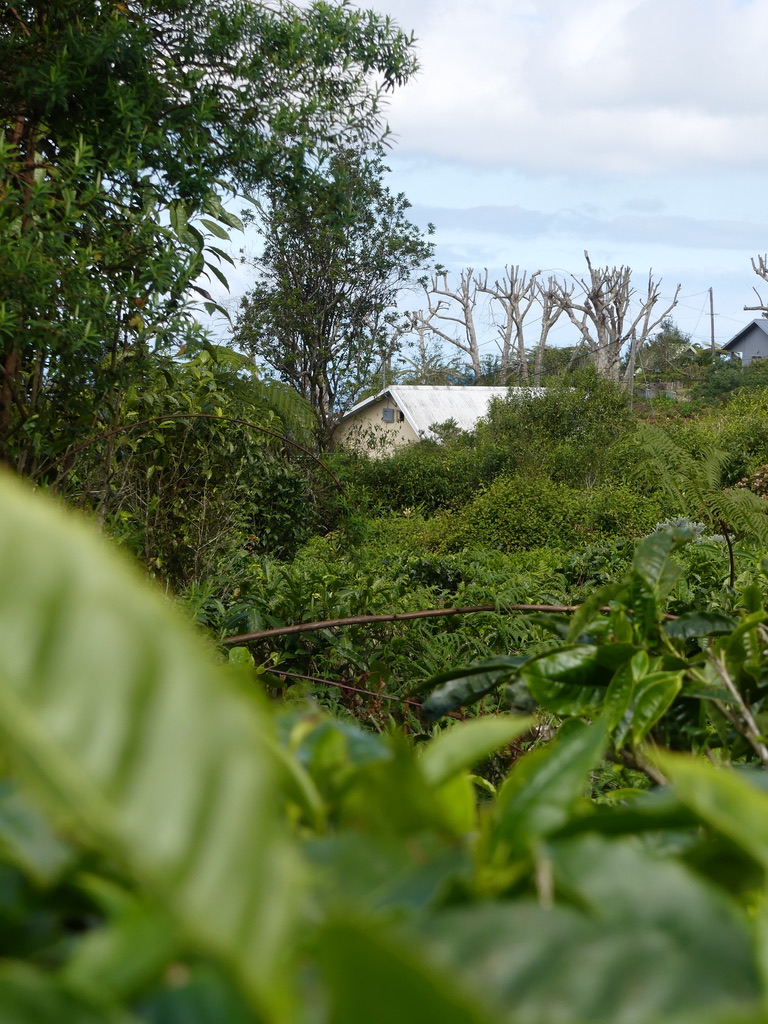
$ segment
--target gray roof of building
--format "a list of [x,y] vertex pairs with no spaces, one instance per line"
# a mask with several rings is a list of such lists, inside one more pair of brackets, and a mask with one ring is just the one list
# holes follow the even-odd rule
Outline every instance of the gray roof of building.
[[733,348],[740,340],[746,332],[756,326],[762,330],[768,336],[768,319],[764,318],[760,318],[752,321],[739,330],[731,339],[722,346],[722,351],[727,351]]
[[370,405],[386,397],[390,397],[404,415],[406,420],[417,435],[431,438],[435,436],[429,428],[453,419],[461,430],[473,430],[480,419],[488,414],[491,402],[495,398],[504,399],[510,394],[522,397],[538,397],[544,393],[544,388],[516,388],[481,386],[462,386],[394,385],[354,406],[342,419],[342,423]]

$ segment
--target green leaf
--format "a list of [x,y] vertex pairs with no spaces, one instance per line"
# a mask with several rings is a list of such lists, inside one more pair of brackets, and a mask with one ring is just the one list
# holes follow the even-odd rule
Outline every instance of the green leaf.
[[682,687],[684,671],[648,671],[659,667],[661,659],[650,660],[646,652],[641,650],[616,672],[607,690],[605,701],[605,719],[609,729],[615,732],[613,739],[614,745],[618,748],[623,745],[629,733],[634,743],[639,743],[667,710]]
[[471,885],[474,868],[469,850],[448,837],[424,831],[417,837],[371,834],[358,830],[343,830],[309,841],[305,848],[313,869],[312,875],[317,897],[328,912],[391,917],[392,913],[410,915],[440,904],[446,891],[458,882],[463,886]]
[[606,742],[606,730],[602,722],[587,726],[575,721],[568,723],[548,747],[530,752],[518,761],[499,792],[493,836],[495,845],[502,850],[518,853],[528,848],[538,839],[562,827],[567,821],[584,790],[588,774],[602,758]]
[[683,672],[673,673],[657,672],[644,677],[636,685],[631,707],[631,732],[633,743],[637,744],[645,738],[650,730],[669,708],[682,687]]
[[[609,730],[614,731],[621,724],[628,714],[635,686],[635,679],[630,665],[628,664],[617,670],[607,689],[604,704],[604,716]],[[614,739],[618,747],[622,744],[622,738],[618,736]]]
[[613,644],[600,647],[581,645],[560,648],[529,661],[521,670],[521,676],[532,697],[544,706],[557,714],[570,715],[590,714],[603,705],[609,684],[618,666],[630,659],[636,649],[630,645]]
[[388,935],[382,929],[337,922],[320,931],[318,954],[330,996],[329,1024],[423,1024],[433,1021],[443,1024],[497,1024],[478,1004],[478,1000],[459,989],[450,973],[437,969],[425,961],[419,946]]
[[626,927],[629,921],[633,931],[653,930],[664,941],[672,961],[664,967],[660,961],[657,987],[680,1010],[712,1003],[756,998],[759,988],[746,914],[720,890],[672,858],[645,849],[633,838],[611,840],[596,836],[586,836],[550,844],[556,889],[588,911],[593,918],[609,926]]
[[200,218],[199,223],[203,225],[207,230],[220,239],[229,240],[229,234],[220,224],[207,218]]
[[656,753],[655,758],[664,773],[672,782],[681,800],[698,814],[702,820],[731,839],[759,863],[768,870],[768,794],[754,787],[742,776],[727,768],[715,769],[711,764],[687,756],[664,753]]
[[462,706],[469,706],[497,688],[517,674],[519,666],[525,659],[521,658],[499,658],[489,660],[467,668],[460,669],[434,677],[418,689],[423,689],[438,682],[446,681],[427,698],[423,705],[424,711],[430,719],[435,719],[441,717]]
[[668,533],[654,533],[640,541],[636,546],[633,562],[633,570],[644,583],[653,596],[660,602],[670,593],[681,574],[682,570],[672,562],[670,556],[672,551],[679,546],[679,541]]
[[0,967],[0,1004],[3,1024],[87,1024],[139,1024],[134,1017],[121,1011],[94,1006],[82,1001],[67,991],[63,985],[51,976],[22,964],[6,961]]
[[15,864],[40,885],[49,885],[57,881],[67,869],[72,866],[76,858],[75,851],[55,834],[42,814],[6,779],[0,785],[0,846]]
[[212,263],[206,261],[206,272],[212,273],[223,286],[228,293],[230,289],[229,281],[222,271]]
[[697,611],[691,611],[683,614],[676,620],[666,622],[663,627],[665,633],[671,638],[685,640],[697,637],[703,637],[731,632],[739,621],[734,618],[717,612]]
[[180,946],[177,930],[173,922],[148,901],[139,898],[105,879],[93,875],[80,880],[80,885],[109,915],[106,924],[85,934],[62,972],[62,978],[70,989],[94,1000],[102,999],[120,1000],[140,991],[157,978],[171,959],[178,954]]
[[208,963],[190,965],[182,963],[172,965],[164,985],[155,989],[140,1001],[138,1008],[142,1023],[153,1024],[260,1024],[260,1019],[256,1017],[228,978]]
[[585,628],[602,614],[601,609],[620,597],[627,597],[629,589],[625,583],[614,583],[598,589],[586,599],[572,616],[568,633],[568,640],[574,642],[578,640]]
[[508,716],[489,716],[451,725],[427,744],[419,762],[428,784],[438,787],[455,775],[471,767],[501,747],[529,731],[535,723],[533,719]]
[[[701,884],[697,889],[691,875],[674,864],[668,877],[645,869],[636,882],[631,874],[622,872],[620,879],[602,849],[595,846],[599,866],[608,868],[605,904],[617,893],[617,906],[625,908],[624,888],[640,902],[648,892],[643,883],[659,881],[666,895],[668,882],[680,880],[685,889],[681,898],[672,891],[672,909],[664,918],[664,908],[650,895],[655,911],[632,918],[627,913],[611,915],[609,907],[598,906],[592,913],[559,904],[547,909],[529,900],[498,901],[448,909],[427,919],[418,932],[419,944],[446,974],[476,993],[478,1000],[491,1005],[495,1020],[533,1024],[648,1024],[673,1020],[677,1012],[694,1010],[694,1020],[715,1024],[710,1012],[730,1008],[734,1003],[756,1007],[760,994],[746,932],[734,913],[723,913],[720,902]],[[721,940],[715,925],[723,925],[724,941],[734,943],[720,960]],[[586,877],[582,890],[590,897],[590,877]],[[692,901],[701,894],[701,906]],[[564,857],[556,857],[556,870]]]
[[257,1005],[273,1010],[288,1003],[280,966],[300,888],[296,861],[278,826],[274,742],[260,706],[234,682],[234,674],[215,665],[208,650],[174,614],[169,604],[149,588],[90,528],[4,478],[0,482],[0,650],[0,744],[48,812],[68,822],[81,838],[119,861],[178,922],[191,944],[222,959]]

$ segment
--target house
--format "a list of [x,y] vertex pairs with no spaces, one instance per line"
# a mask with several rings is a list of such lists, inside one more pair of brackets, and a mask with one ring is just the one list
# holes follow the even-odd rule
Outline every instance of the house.
[[432,427],[452,420],[460,430],[470,431],[487,414],[493,398],[504,399],[510,394],[517,394],[523,397],[538,397],[545,389],[471,386],[404,386],[394,385],[354,406],[341,420],[336,430],[336,441],[374,452],[381,449],[387,450],[423,439],[435,439],[436,435]]
[[744,366],[749,365],[754,358],[768,359],[768,319],[762,318],[754,320],[738,332],[722,347],[722,351],[732,353],[740,356]]

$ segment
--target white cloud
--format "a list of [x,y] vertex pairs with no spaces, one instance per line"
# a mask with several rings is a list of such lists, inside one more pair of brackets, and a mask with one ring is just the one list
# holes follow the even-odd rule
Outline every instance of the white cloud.
[[423,71],[418,79],[394,96],[389,116],[402,149],[479,164],[498,163],[533,172],[653,174],[660,170],[759,165],[768,158],[768,76],[764,71],[764,41],[768,36],[768,2],[741,4],[731,0],[625,0],[481,0],[440,4],[427,0],[407,5],[399,0],[382,0],[378,7],[395,15],[404,28],[414,27],[420,42]]

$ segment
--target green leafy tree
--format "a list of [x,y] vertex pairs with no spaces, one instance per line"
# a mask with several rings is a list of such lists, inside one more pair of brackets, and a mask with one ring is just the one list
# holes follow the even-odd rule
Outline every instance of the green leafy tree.
[[350,407],[392,357],[398,343],[394,305],[399,291],[422,269],[432,253],[432,246],[406,215],[410,205],[403,194],[393,195],[385,185],[381,146],[366,150],[344,148],[327,153],[315,175],[298,183],[292,180],[267,185],[259,211],[259,229],[263,238],[263,252],[254,262],[258,282],[244,298],[234,334],[237,343],[310,402],[316,417],[320,444],[328,445],[338,415]]
[[301,10],[288,2],[271,4],[229,0],[138,0],[99,4],[84,0],[23,0],[0,14],[0,458],[30,473],[69,419],[81,433],[85,420],[115,422],[126,369],[173,342],[195,339],[194,315],[185,305],[189,292],[208,298],[199,275],[223,277],[217,261],[227,258],[206,239],[240,223],[223,209],[221,199],[232,189],[249,190],[266,181],[294,181],[307,174],[318,144],[378,139],[384,131],[379,106],[382,91],[406,80],[414,68],[410,40],[385,17],[320,0]]
[[691,337],[680,329],[670,317],[661,322],[659,332],[647,340],[637,351],[635,374],[648,379],[659,379],[674,380],[681,376],[688,377],[693,363],[700,350],[691,343]]

